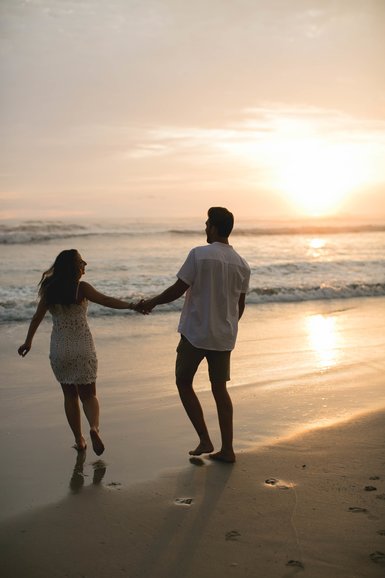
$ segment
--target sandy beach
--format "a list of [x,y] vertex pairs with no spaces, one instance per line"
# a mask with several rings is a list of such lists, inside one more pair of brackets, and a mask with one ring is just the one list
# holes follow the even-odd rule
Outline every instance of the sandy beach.
[[[242,321],[237,349],[233,354],[231,390],[235,408],[235,444],[237,463],[230,467],[203,459],[189,461],[187,451],[195,445],[195,436],[181,408],[173,382],[177,314],[111,319],[91,320],[99,357],[99,394],[102,410],[102,430],[107,449],[100,460],[89,450],[77,458],[64,417],[61,399],[47,360],[50,325],[44,325],[27,359],[17,359],[16,348],[26,328],[22,325],[4,326],[1,335],[3,364],[1,418],[1,560],[3,577],[153,576],[160,577],[231,576],[361,578],[384,576],[385,560],[385,402],[383,393],[385,316],[383,298],[248,308]],[[203,366],[196,383],[216,445],[218,440],[215,410]]]
[[385,565],[385,453],[384,412],[356,419],[340,427],[325,428],[254,452],[241,453],[235,466],[226,466],[199,459],[179,471],[169,471],[153,481],[128,490],[102,485],[103,467],[95,468],[92,484],[80,476],[72,478],[72,494],[54,504],[15,518],[1,525],[3,577],[119,576],[177,578],[224,576],[249,577],[253,576],[286,577],[301,575],[311,577],[360,578],[383,577]]

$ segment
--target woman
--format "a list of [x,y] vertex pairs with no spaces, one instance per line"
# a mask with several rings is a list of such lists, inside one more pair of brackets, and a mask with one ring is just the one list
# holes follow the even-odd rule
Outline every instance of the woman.
[[87,313],[88,301],[116,309],[134,309],[134,304],[102,294],[89,284],[79,279],[85,272],[86,263],[76,249],[63,251],[58,255],[52,267],[43,274],[39,286],[39,294],[40,300],[31,321],[25,342],[18,348],[18,353],[23,357],[30,351],[33,338],[47,311],[51,312],[53,323],[50,346],[50,361],[52,369],[63,390],[65,411],[68,422],[75,437],[75,450],[84,451],[87,446],[82,434],[79,398],[90,427],[90,435],[94,452],[100,456],[105,448],[99,434],[99,405],[96,394],[97,357],[92,336],[87,321]]

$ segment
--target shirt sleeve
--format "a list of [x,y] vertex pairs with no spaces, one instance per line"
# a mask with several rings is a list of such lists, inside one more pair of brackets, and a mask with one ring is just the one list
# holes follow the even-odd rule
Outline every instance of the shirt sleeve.
[[242,285],[242,293],[247,293],[247,292],[249,288],[250,278],[251,272],[250,267],[247,267],[246,275],[245,276]]
[[184,263],[178,272],[177,275],[178,278],[190,286],[193,284],[196,274],[196,265],[195,252],[193,248],[188,255]]

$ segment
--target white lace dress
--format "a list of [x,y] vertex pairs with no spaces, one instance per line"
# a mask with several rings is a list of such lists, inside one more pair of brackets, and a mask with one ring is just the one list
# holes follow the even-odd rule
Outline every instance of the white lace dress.
[[83,300],[80,304],[62,305],[58,304],[50,307],[53,323],[50,347],[50,363],[56,379],[63,384],[88,384],[96,382],[97,370],[97,357],[91,332],[88,325],[87,318],[88,300]]

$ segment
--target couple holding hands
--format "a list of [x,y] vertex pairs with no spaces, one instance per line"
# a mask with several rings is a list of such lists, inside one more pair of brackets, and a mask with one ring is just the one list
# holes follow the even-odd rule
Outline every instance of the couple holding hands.
[[[30,351],[35,333],[47,312],[51,314],[53,323],[50,345],[50,363],[55,376],[63,390],[66,417],[75,438],[75,450],[84,451],[87,445],[82,433],[79,398],[90,427],[90,436],[94,452],[100,456],[105,449],[99,431],[99,405],[96,393],[97,358],[93,340],[87,321],[87,309],[89,301],[114,309],[131,309],[144,314],[150,313],[154,307],[174,301],[186,294],[178,328],[181,337],[178,345],[175,370],[177,388],[183,405],[199,437],[199,445],[188,453],[192,456],[207,454],[212,459],[228,463],[236,462],[233,447],[233,407],[226,385],[230,377],[230,357],[236,341],[239,320],[243,314],[250,276],[250,269],[247,263],[229,244],[229,237],[234,225],[234,216],[224,207],[211,207],[208,212],[206,227],[207,245],[193,248],[177,274],[177,281],[160,294],[150,299],[142,300],[135,304],[102,294],[88,283],[80,280],[87,264],[76,249],[61,251],[51,268],[44,272],[39,285],[39,302],[30,324],[25,342],[17,349],[22,358]],[[193,388],[193,378],[203,358],[207,359],[210,383],[216,404],[222,443],[221,449],[215,453],[205,421],[201,405]]]

